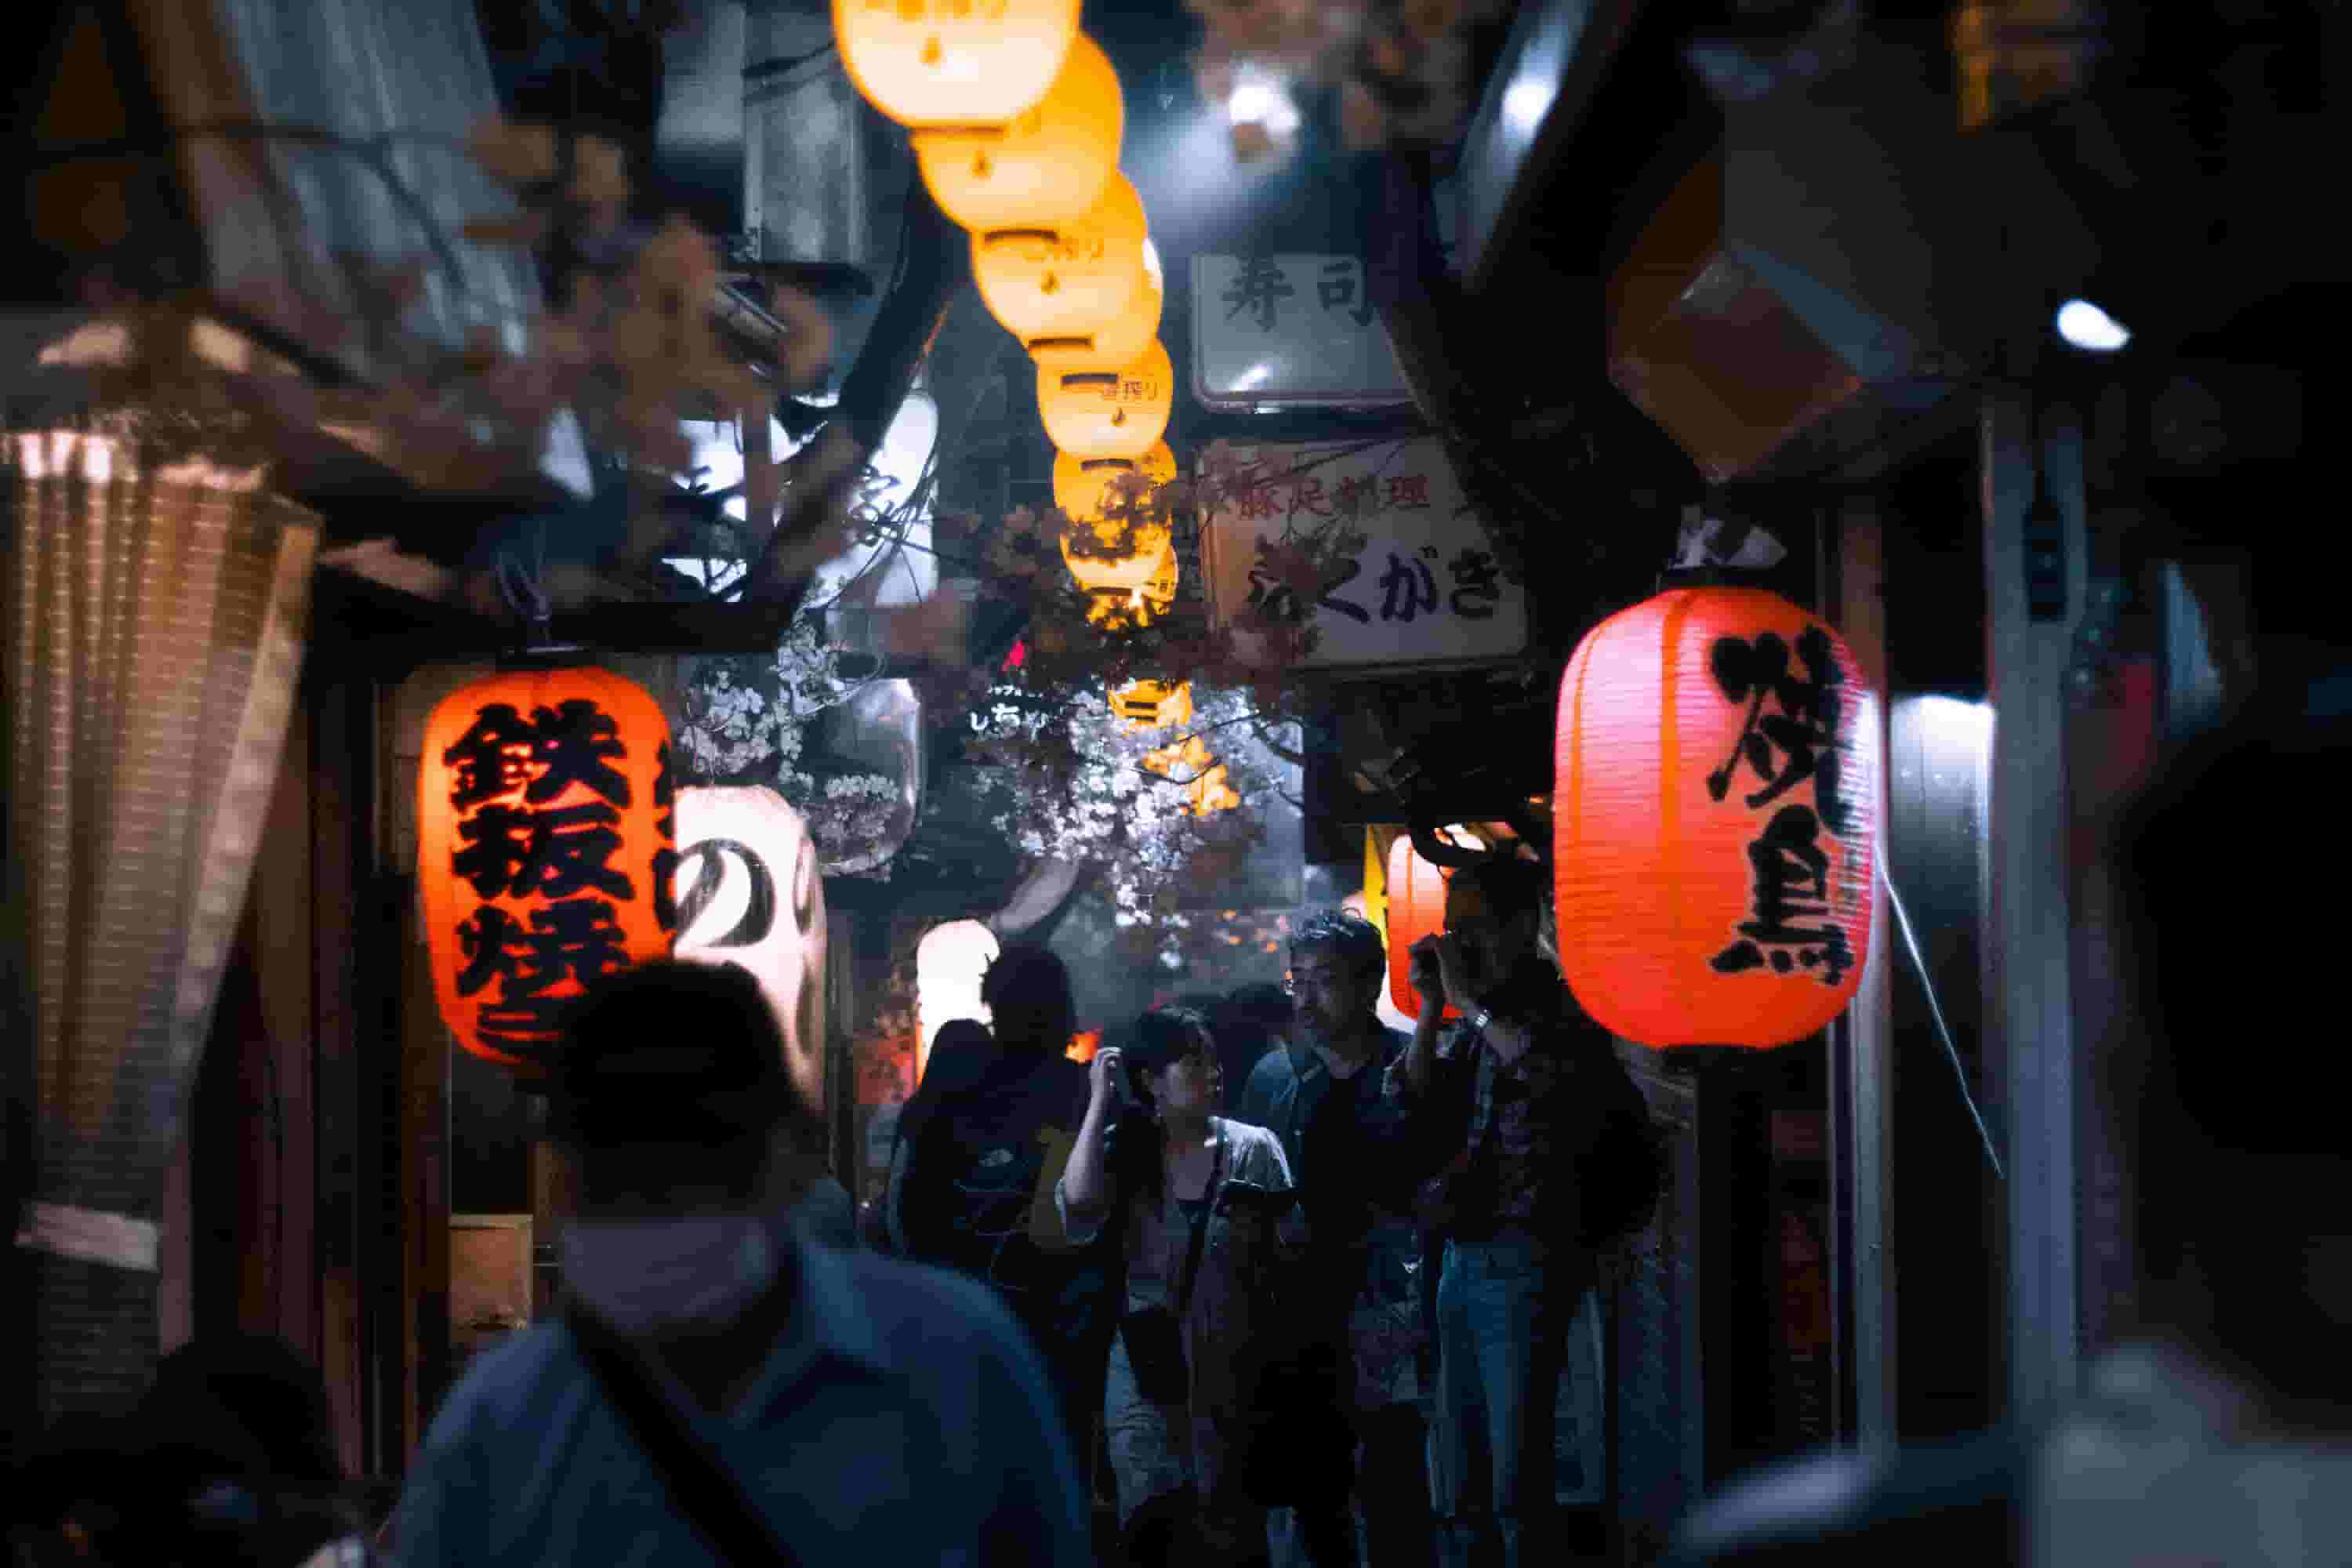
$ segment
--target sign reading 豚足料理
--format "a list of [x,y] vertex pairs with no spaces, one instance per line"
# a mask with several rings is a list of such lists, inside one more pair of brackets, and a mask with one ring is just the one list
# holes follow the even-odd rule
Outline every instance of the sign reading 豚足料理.
[[[1483,525],[1470,510],[1440,441],[1418,437],[1349,442],[1234,447],[1224,455],[1238,465],[1225,494],[1202,518],[1202,552],[1212,611],[1226,626],[1251,607],[1286,620],[1309,615],[1318,637],[1305,663],[1313,667],[1410,666],[1507,659],[1524,652],[1529,633],[1525,589],[1505,578]],[[1286,541],[1336,529],[1362,537],[1362,546],[1328,557],[1317,602],[1307,606],[1296,580],[1277,558]]]
[[1408,403],[1411,397],[1384,327],[1371,304],[1363,263],[1357,256],[1287,254],[1249,257],[1200,255],[1192,260],[1195,395],[1206,405],[1296,404],[1378,405]]

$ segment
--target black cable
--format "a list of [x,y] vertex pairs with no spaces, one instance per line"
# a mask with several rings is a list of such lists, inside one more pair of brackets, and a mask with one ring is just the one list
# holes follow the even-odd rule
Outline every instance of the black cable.
[[829,41],[818,47],[799,55],[787,57],[775,57],[749,65],[741,70],[741,79],[747,83],[761,81],[788,73],[794,68],[834,51],[835,45]]

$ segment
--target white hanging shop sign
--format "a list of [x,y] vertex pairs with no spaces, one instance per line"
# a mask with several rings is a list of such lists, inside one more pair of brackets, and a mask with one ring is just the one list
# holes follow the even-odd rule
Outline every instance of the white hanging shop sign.
[[1336,526],[1343,520],[1367,538],[1363,549],[1335,565],[1311,614],[1318,637],[1306,666],[1370,669],[1497,661],[1523,654],[1529,637],[1526,589],[1504,577],[1484,525],[1467,508],[1462,489],[1439,440],[1419,437],[1364,442],[1270,445],[1230,449],[1241,465],[1242,486],[1203,518],[1202,547],[1212,613],[1221,626],[1252,606],[1286,616],[1301,613],[1297,593],[1267,565],[1267,552],[1285,537]]
[[1364,263],[1353,255],[1285,254],[1253,257],[1199,255],[1192,260],[1194,392],[1201,402],[1213,407],[1239,408],[1303,405],[1380,405],[1409,403],[1410,395],[1389,338],[1371,303]]

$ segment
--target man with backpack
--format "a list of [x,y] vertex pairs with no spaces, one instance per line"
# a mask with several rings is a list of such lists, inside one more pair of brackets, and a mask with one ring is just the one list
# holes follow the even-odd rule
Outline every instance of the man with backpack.
[[[1464,1568],[1493,1542],[1505,1568],[1559,1562],[1554,1449],[1558,1390],[1569,1326],[1595,1279],[1596,1254],[1632,1223],[1651,1154],[1642,1101],[1605,1032],[1575,1011],[1559,974],[1538,952],[1546,870],[1535,862],[1495,857],[1457,868],[1447,887],[1445,932],[1413,944],[1411,977],[1423,1002],[1411,1046],[1386,1075],[1385,1092],[1417,1119],[1431,1119],[1461,1151],[1441,1204],[1446,1240],[1437,1293],[1438,1385],[1432,1415],[1431,1488],[1442,1563]],[[1492,1489],[1475,1498],[1466,1483],[1483,1453]],[[1450,1029],[1441,1020],[1449,1000],[1464,1016]]]

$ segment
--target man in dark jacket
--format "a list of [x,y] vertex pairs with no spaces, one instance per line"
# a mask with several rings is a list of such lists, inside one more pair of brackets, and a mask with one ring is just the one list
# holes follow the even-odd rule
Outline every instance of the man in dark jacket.
[[[1487,1542],[1498,1542],[1504,1568],[1557,1562],[1555,1415],[1568,1328],[1594,1279],[1594,1258],[1580,1201],[1611,1110],[1636,1094],[1605,1033],[1575,1011],[1559,974],[1537,952],[1546,873],[1534,862],[1494,857],[1456,868],[1447,886],[1445,933],[1413,944],[1412,979],[1423,1002],[1411,1046],[1387,1075],[1385,1089],[1394,1103],[1442,1128],[1461,1128],[1461,1164],[1447,1191],[1447,1240],[1438,1290],[1438,1384],[1430,1454],[1433,1505],[1440,1519],[1441,1563],[1465,1566]],[[1483,1454],[1492,1488],[1487,1497],[1472,1496],[1468,1483]],[[1449,1001],[1464,1015],[1457,1026],[1442,1022]]]
[[[1295,1507],[1271,1510],[1268,1540],[1275,1568],[1356,1563],[1367,1544],[1373,1562],[1428,1562],[1422,1427],[1416,1405],[1414,1339],[1421,1331],[1414,1284],[1420,1262],[1410,1206],[1412,1160],[1402,1143],[1405,1118],[1382,1094],[1382,1077],[1402,1056],[1406,1037],[1380,1025],[1374,1013],[1387,963],[1378,929],[1349,912],[1322,911],[1307,915],[1291,937],[1291,986],[1296,1006],[1288,1042],[1265,1054],[1252,1071],[1236,1110],[1237,1120],[1267,1127],[1280,1138],[1302,1194],[1303,1230],[1295,1229],[1293,1309],[1304,1354],[1328,1363],[1334,1400],[1353,1424],[1361,1467],[1352,1519],[1345,1485],[1317,1487]],[[1344,1483],[1350,1456],[1320,1456],[1333,1482]]]

